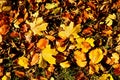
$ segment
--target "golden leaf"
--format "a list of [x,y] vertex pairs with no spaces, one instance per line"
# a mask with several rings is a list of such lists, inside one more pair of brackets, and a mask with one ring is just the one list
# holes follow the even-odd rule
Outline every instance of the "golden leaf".
[[111,74],[102,74],[102,76],[100,76],[98,80],[114,80]]
[[87,61],[85,61],[77,60],[76,62],[79,67],[85,67],[87,63]]
[[74,22],[70,22],[69,26],[65,26],[64,24],[59,25],[63,28],[63,31],[60,31],[58,34],[58,36],[64,39],[70,36],[71,35],[73,35],[76,39],[78,37],[77,33],[80,32],[81,28],[80,24],[78,24],[75,26],[74,27]]
[[62,68],[66,68],[70,67],[70,63],[67,61],[60,63],[60,65]]
[[42,54],[39,55],[39,59],[38,63],[39,67],[45,68],[47,65],[47,64],[43,59]]
[[78,66],[83,67],[85,67],[87,63],[85,53],[82,52],[77,50],[77,51],[74,52],[74,57]]
[[91,51],[90,50],[89,57],[90,59],[92,64],[96,64],[100,62],[103,58],[103,53],[101,49],[99,48],[97,48],[95,49]]
[[111,26],[113,24],[113,20],[117,19],[116,18],[116,15],[114,14],[109,14],[105,21],[106,21],[107,26]]
[[23,57],[19,57],[18,60],[18,64],[23,67],[26,68],[28,68],[29,62],[28,64],[28,59],[26,57],[22,56]]
[[56,64],[56,60],[53,56],[54,54],[54,57],[57,53],[58,52],[54,49],[52,49],[51,50],[50,45],[47,45],[45,49],[42,50],[42,56],[45,61],[46,61],[50,64]]
[[44,22],[43,18],[41,17],[37,17],[39,18],[34,18],[36,19],[32,22],[30,22],[26,20],[26,23],[30,25],[32,32],[33,30],[34,36],[35,34],[42,35],[42,32],[40,31],[45,31],[47,26],[48,26],[48,23]]
[[8,78],[5,74],[2,78],[2,80],[8,80]]
[[93,48],[94,46],[94,41],[96,41],[92,38],[86,38],[86,42],[88,42]]
[[59,5],[56,3],[46,3],[45,8],[47,9],[51,9],[57,7]]
[[112,57],[110,58],[114,59],[115,64],[116,63],[119,63],[119,59],[120,57],[118,53],[112,53]]
[[91,49],[91,47],[94,47],[94,39],[92,38],[85,38],[87,39],[83,38],[80,37],[76,39],[77,43],[76,45],[78,49],[81,48],[83,53],[84,51],[85,53],[88,52],[89,49]]

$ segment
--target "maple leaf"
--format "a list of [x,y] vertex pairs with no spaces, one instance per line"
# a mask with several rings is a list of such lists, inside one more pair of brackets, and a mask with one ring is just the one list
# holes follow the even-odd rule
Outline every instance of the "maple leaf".
[[50,64],[56,64],[56,60],[53,56],[54,54],[54,57],[57,53],[58,52],[54,49],[51,49],[49,44],[48,46],[47,44],[46,49],[45,47],[42,51],[42,55],[43,59],[49,63]]
[[62,27],[64,29],[58,33],[59,37],[60,37],[64,39],[70,36],[71,35],[73,35],[76,39],[78,37],[77,33],[81,31],[81,28],[80,24],[78,24],[75,26],[74,27],[74,22],[69,22],[71,23],[67,26],[66,26],[63,24],[62,23],[60,27]]
[[44,22],[43,18],[41,17],[37,17],[39,18],[34,18],[36,19],[32,22],[26,21],[26,23],[30,25],[30,27],[34,34],[35,36],[35,34],[42,35],[42,32],[40,31],[45,31],[47,26],[48,26],[48,23]]

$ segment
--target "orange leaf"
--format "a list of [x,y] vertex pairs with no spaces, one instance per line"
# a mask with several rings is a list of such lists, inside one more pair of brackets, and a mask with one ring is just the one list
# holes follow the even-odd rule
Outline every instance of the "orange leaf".
[[37,44],[37,47],[41,49],[44,49],[48,43],[48,40],[44,38],[43,38],[39,40]]
[[33,56],[30,64],[33,66],[34,65],[39,61],[39,54],[35,53]]

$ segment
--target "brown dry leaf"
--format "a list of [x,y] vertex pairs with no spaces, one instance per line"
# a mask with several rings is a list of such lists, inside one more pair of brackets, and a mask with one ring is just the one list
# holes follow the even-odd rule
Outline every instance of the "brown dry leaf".
[[0,77],[4,75],[3,74],[4,69],[1,65],[0,67]]
[[14,38],[19,36],[19,33],[15,31],[14,31],[10,33],[10,37]]
[[16,76],[20,77],[24,77],[25,75],[26,74],[22,71],[14,70],[16,71],[14,71]]
[[96,5],[90,1],[91,2],[87,2],[87,5],[94,9],[96,9]]
[[31,66],[35,65],[39,60],[39,54],[37,53],[35,53],[32,58],[31,63],[30,61]]
[[42,38],[38,41],[37,46],[38,48],[43,49],[45,48],[48,43],[48,40],[44,38]]

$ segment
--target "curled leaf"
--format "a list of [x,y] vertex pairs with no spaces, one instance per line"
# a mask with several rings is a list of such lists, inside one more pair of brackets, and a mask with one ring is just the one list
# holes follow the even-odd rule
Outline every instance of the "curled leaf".
[[70,67],[70,63],[67,61],[60,63],[60,65],[62,68],[66,68]]
[[103,58],[103,53],[101,49],[99,48],[97,48],[89,52],[89,57],[91,61],[92,64],[96,64],[100,62]]

